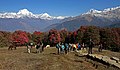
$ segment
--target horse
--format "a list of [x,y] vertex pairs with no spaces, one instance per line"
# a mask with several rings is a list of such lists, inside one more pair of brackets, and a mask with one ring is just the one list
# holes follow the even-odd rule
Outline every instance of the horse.
[[27,52],[30,53],[31,53],[31,50],[33,46],[33,43],[29,43],[28,45],[27,43]]
[[36,53],[40,53],[40,45],[35,45]]
[[8,50],[12,50],[14,47],[14,50],[16,50],[16,46],[14,45],[10,45],[8,48]]
[[11,42],[10,47],[9,45],[8,50],[12,50],[14,48],[15,51],[16,49],[17,48],[15,47],[20,46],[19,42]]
[[29,45],[27,45],[27,52],[30,53],[31,53],[31,48],[33,48]]
[[41,53],[43,50],[43,43],[38,43],[35,48],[36,48],[36,53]]

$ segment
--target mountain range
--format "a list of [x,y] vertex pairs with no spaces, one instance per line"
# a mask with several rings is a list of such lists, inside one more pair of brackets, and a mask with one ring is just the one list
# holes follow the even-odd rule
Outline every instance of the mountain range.
[[80,15],[74,17],[58,16],[59,17],[50,16],[50,15],[46,13],[40,14],[34,14],[26,9],[23,9],[19,11],[16,13],[12,12],[8,12],[0,13],[0,30],[9,31],[22,30],[30,32],[37,31],[47,31],[53,28],[58,30],[65,29],[70,30],[68,31],[73,31],[77,29],[81,26],[85,26],[92,25],[102,27],[120,27],[120,6],[117,7],[105,9],[101,11],[93,9],[92,9],[87,12]]
[[60,21],[65,18],[67,17],[59,16],[58,17],[50,16],[50,15],[46,13],[40,14],[34,14],[26,9],[23,9],[17,12],[18,13],[10,12],[0,13],[0,30],[9,31],[22,30],[30,32],[37,31],[43,31],[43,29],[52,24],[58,23]]
[[120,6],[118,7],[117,7],[105,9],[102,11],[92,9],[89,11],[78,16],[74,17],[67,18],[67,20],[59,24],[53,24],[46,28],[49,28],[47,30],[51,29],[52,28],[59,29],[57,30],[66,29],[70,31],[78,30],[77,29],[81,26],[92,26],[107,27],[120,27]]
[[32,18],[45,19],[49,20],[58,19],[64,19],[66,17],[60,16],[57,17],[51,16],[50,15],[46,13],[40,14],[34,14],[26,9],[21,9],[23,10],[20,10],[16,13],[14,12],[10,12],[6,13],[8,12],[2,13],[0,13],[0,18],[15,18],[20,19],[18,18],[23,18],[27,17],[28,18]]

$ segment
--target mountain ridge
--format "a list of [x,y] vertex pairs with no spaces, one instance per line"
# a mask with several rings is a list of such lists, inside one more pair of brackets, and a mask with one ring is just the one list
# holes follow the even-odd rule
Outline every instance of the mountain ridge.
[[[55,25],[57,26],[53,28],[57,29],[60,30],[64,28],[67,28],[67,30],[72,31],[76,30],[77,29],[81,26],[98,26],[103,27],[112,25],[116,23],[119,23],[120,21],[120,15],[119,17],[120,13],[120,6],[117,7],[105,9],[102,11],[95,10],[93,9],[87,12],[75,17],[73,17],[69,19],[66,20],[68,21],[65,21],[58,25]],[[51,29],[52,29],[52,28],[48,28]]]
[[67,17],[65,16],[56,16],[58,17],[51,16],[47,13],[39,14],[34,14],[26,9],[21,9],[23,10],[19,10],[16,14],[15,12],[10,12],[0,13],[0,18],[24,18],[25,17],[32,18],[45,19],[49,20],[58,19],[63,19]]

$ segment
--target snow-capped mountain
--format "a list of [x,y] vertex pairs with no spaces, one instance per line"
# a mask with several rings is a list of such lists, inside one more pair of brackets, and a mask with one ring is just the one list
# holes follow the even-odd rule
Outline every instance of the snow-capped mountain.
[[[71,31],[73,31],[77,29],[81,26],[86,26],[90,25],[104,27],[113,25],[117,23],[117,26],[120,22],[120,6],[112,8],[110,8],[99,11],[101,10],[98,10],[92,9],[87,12],[75,17],[68,18],[67,20],[58,25],[59,24],[55,25],[55,23],[53,26],[51,25],[50,27],[54,27],[54,28],[58,29],[62,29],[65,28]],[[48,26],[47,28],[49,28]]]
[[21,9],[23,10],[19,10],[16,14],[15,12],[10,12],[0,13],[0,30],[9,31],[22,30],[32,32],[37,30],[38,31],[43,31],[43,29],[52,24],[58,23],[65,18],[67,18],[63,16],[53,17],[55,16],[50,16],[50,15],[46,13],[40,14],[34,14],[26,9]]
[[120,16],[117,14],[120,14],[120,6],[117,7],[104,9],[103,11],[92,9],[86,13],[82,14],[83,15],[88,15],[88,14],[99,17],[104,17],[111,18],[116,17],[120,18]]
[[17,13],[11,12],[5,13],[7,12],[3,13],[0,13],[0,18],[25,18],[23,17],[34,18],[45,19],[50,20],[59,19],[63,19],[67,17],[61,16],[56,16],[58,17],[50,16],[50,15],[46,13],[40,14],[34,14],[26,9],[21,9],[23,10],[19,10]]
[[93,9],[89,9],[91,10],[86,13],[82,14],[82,15],[87,14],[98,14],[99,13],[100,14],[113,11],[119,9],[120,9],[120,6],[117,7],[104,9],[103,11]]

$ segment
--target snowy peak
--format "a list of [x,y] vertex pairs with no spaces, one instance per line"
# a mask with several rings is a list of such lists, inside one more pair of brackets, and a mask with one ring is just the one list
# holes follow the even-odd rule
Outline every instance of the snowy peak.
[[41,17],[51,17],[48,13],[44,13],[44,15],[43,13]]
[[30,12],[26,9],[22,9],[21,11],[20,9],[16,16],[18,17],[16,18],[22,18],[26,17],[30,18],[34,18],[36,16],[31,12]]
[[107,12],[112,11],[118,9],[120,9],[120,6],[117,7],[104,9],[103,12]]
[[33,14],[26,9],[22,9],[24,10],[21,10],[16,14],[27,15]]
[[81,15],[90,14],[99,14],[108,12],[113,11],[119,9],[120,9],[120,6],[117,7],[104,9],[105,10],[101,11],[93,9],[89,9],[91,10],[86,13],[85,13]]
[[40,14],[40,16],[37,16],[43,19],[47,19],[46,18],[49,20],[54,19],[64,19],[68,17],[66,16],[56,16],[58,17],[51,16],[47,13],[42,13],[44,14]]
[[67,17],[61,16],[56,16],[58,17],[51,16],[47,13],[39,14],[34,14],[26,9],[21,9],[23,10],[20,10],[16,13],[12,12],[6,13],[7,12],[3,13],[0,13],[0,18],[25,18],[23,17],[33,18],[44,19],[48,20],[59,19],[63,19]]
[[94,9],[90,9],[90,11],[85,14],[92,14],[97,13],[101,13],[103,11],[99,11]]
[[120,16],[119,17],[120,13],[120,6],[112,8],[108,8],[101,11],[93,9],[92,9],[86,13],[85,13],[80,16],[86,17],[84,16],[88,15],[99,17],[102,17],[111,19],[114,18],[118,18],[119,20]]
[[51,16],[47,13],[42,13],[44,14],[39,14],[41,15],[37,17],[40,17],[42,19],[46,19],[46,17],[49,21],[50,20],[55,18]]

